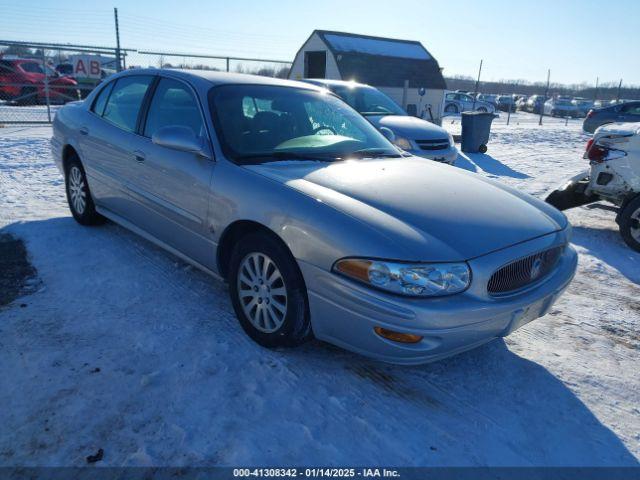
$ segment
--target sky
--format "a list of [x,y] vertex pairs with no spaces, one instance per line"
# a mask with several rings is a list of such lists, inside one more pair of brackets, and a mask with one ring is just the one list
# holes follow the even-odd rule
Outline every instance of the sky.
[[107,1],[48,0],[16,2],[0,1],[0,9],[3,18],[0,40],[14,40],[113,46],[115,42],[113,7],[118,7],[122,47],[141,49],[290,60],[315,28],[421,41],[443,68],[446,76],[458,75],[477,76],[479,61],[483,60],[482,80],[513,80],[544,81],[549,68],[552,82],[593,84],[599,78],[600,83],[609,82],[640,85],[640,27],[640,0],[599,1],[587,0],[485,0],[481,1],[447,0],[373,0],[367,1],[247,0],[181,1],[141,0],[111,4]]

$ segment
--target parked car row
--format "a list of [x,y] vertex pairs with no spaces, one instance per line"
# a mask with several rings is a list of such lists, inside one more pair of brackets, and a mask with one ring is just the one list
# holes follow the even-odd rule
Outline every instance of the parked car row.
[[292,346],[317,338],[387,362],[414,364],[446,357],[504,336],[548,312],[570,282],[577,268],[577,253],[570,243],[571,227],[565,216],[547,203],[482,176],[417,156],[395,145],[400,136],[416,144],[421,135],[442,135],[441,131],[409,118],[366,85],[344,91],[342,84],[327,83],[323,85],[220,72],[144,69],[113,74],[83,101],[66,105],[55,115],[51,145],[54,159],[63,176],[71,215],[82,225],[95,225],[109,219],[137,233],[210,274],[228,281],[230,299],[241,327],[255,342],[267,347]]
[[[498,111],[510,112],[521,111],[557,117],[584,118],[589,117],[585,122],[585,130],[591,133],[601,124],[617,121],[637,121],[636,106],[638,101],[625,100],[595,101],[586,98],[557,95],[552,97],[547,97],[543,95],[533,95],[529,96],[517,94],[499,95],[481,93],[475,96],[475,110],[482,111]],[[445,112],[451,114],[459,113],[474,108],[474,93],[457,91],[447,93],[445,99]],[[492,109],[488,108],[487,104],[491,105]]]
[[445,114],[457,114],[466,111],[470,111],[487,112],[492,113],[496,111],[496,108],[494,104],[477,98],[470,94],[462,92],[449,92],[445,94],[445,99],[444,110]]

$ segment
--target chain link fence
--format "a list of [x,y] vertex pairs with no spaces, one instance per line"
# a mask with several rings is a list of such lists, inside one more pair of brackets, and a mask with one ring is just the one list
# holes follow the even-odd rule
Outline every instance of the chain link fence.
[[143,51],[105,47],[0,41],[0,124],[42,124],[51,123],[57,110],[66,103],[86,98],[93,89],[112,74],[121,69],[138,68],[177,68],[244,73],[281,78],[287,77],[291,62],[279,60],[217,56],[182,53]]

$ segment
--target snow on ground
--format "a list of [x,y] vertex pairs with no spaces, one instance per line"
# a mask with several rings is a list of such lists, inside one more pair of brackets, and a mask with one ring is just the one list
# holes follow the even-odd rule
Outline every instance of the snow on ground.
[[[637,465],[640,454],[640,380],[637,372],[640,355],[640,255],[627,248],[619,237],[612,212],[592,207],[569,212],[581,263],[575,280],[550,313],[504,339],[447,360],[414,368],[380,364],[316,341],[291,351],[268,351],[254,344],[243,334],[235,318],[224,286],[114,224],[93,228],[82,228],[71,219],[65,204],[62,178],[53,165],[48,148],[49,127],[0,128],[0,233],[11,233],[24,239],[42,283],[39,291],[0,309],[0,465],[84,465],[86,456],[104,448],[103,465],[530,465]],[[587,166],[581,155],[587,138],[580,130],[580,122],[547,119],[541,128],[533,115],[516,114],[507,127],[504,115],[495,122],[488,154],[460,155],[457,165],[539,195]],[[446,128],[456,130],[459,120],[447,119]]]

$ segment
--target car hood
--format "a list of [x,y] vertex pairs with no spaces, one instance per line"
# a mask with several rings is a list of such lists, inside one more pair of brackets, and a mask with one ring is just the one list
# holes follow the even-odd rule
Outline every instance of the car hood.
[[401,136],[410,139],[428,140],[439,139],[447,139],[448,135],[447,131],[436,125],[416,117],[396,115],[368,115],[366,118],[377,128],[386,127],[392,130],[397,136]]
[[397,159],[357,160],[332,163],[286,161],[247,166],[251,170],[277,181],[347,214],[392,240],[399,250],[409,252],[412,257],[405,260],[428,261],[453,261],[466,260],[565,228],[567,224],[566,217],[544,202],[475,174],[415,157]]

